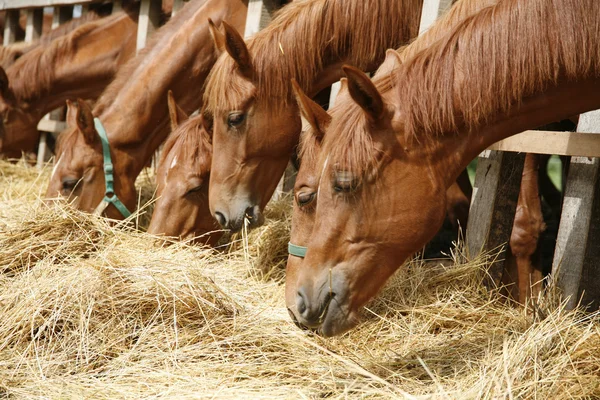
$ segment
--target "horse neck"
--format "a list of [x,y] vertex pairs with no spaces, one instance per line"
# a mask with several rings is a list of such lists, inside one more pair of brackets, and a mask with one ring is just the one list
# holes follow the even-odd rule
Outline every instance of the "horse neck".
[[[264,31],[259,33],[249,41],[249,47],[256,70],[261,75],[263,83],[267,85],[283,85],[279,90],[290,96],[288,84],[291,78],[296,79],[307,94],[313,95],[341,78],[341,65],[350,64],[363,70],[374,71],[384,58],[386,49],[399,47],[417,35],[421,10],[422,0],[400,0],[391,2],[387,0],[340,0],[327,2],[310,0],[302,2],[293,2],[284,7],[279,17]],[[364,23],[365,15],[372,19],[373,23]]]
[[[600,68],[600,51],[590,50],[588,37],[597,37],[599,28],[588,16],[600,12],[600,5],[593,1],[575,2],[555,2],[544,0],[530,0],[521,7],[515,7],[516,0],[501,0],[496,7],[489,8],[466,20],[447,36],[416,56],[398,71],[398,82],[408,83],[394,91],[395,100],[400,114],[404,113],[403,138],[399,138],[434,165],[442,184],[448,188],[465,166],[482,151],[494,143],[517,133],[597,108],[600,104]],[[561,25],[547,22],[566,15],[568,22]]]
[[[159,38],[155,45],[142,57],[137,58],[137,66],[133,70],[126,85],[120,89],[112,104],[102,112],[99,118],[105,126],[111,147],[116,152],[121,154],[118,167],[137,175],[148,163],[159,145],[164,142],[169,133],[167,97],[168,89],[172,90],[178,105],[189,114],[201,107],[202,89],[207,76],[218,56],[213,46],[207,22],[209,17],[217,24],[224,20],[243,30],[247,11],[247,0],[209,0],[201,4],[191,17],[182,22],[177,29],[163,38]],[[189,13],[192,9],[183,9]]]
[[[97,98],[113,78],[121,64],[131,55],[135,53],[135,35],[137,23],[125,14],[98,27],[83,35],[76,38],[72,46],[75,51],[64,57],[40,57],[39,71],[51,69],[53,73],[48,75],[48,80],[32,79],[37,88],[29,88],[37,94],[27,100],[30,112],[40,117],[65,103],[66,99],[81,98]],[[18,99],[23,98],[22,94],[17,92],[14,96]],[[11,71],[18,69],[19,65],[15,64]],[[27,62],[27,53],[23,58],[23,62]],[[27,79],[25,76],[19,79]]]

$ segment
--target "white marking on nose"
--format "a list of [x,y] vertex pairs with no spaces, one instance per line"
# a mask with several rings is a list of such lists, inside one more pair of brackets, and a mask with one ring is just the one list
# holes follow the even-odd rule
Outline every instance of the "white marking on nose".
[[62,159],[60,156],[59,158],[55,163],[52,171],[51,178],[53,177],[56,172],[57,169]]

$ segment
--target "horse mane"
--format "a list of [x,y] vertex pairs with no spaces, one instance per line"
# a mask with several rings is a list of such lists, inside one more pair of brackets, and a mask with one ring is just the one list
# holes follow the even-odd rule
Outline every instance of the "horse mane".
[[[406,116],[405,128],[408,135],[423,137],[455,132],[462,127],[472,131],[513,107],[520,104],[521,99],[545,91],[550,84],[557,84],[560,79],[575,80],[600,74],[600,46],[590,46],[600,34],[600,25],[597,18],[600,13],[600,3],[594,0],[502,0],[459,23],[448,35],[413,58],[399,70],[398,81],[403,83],[397,87],[396,95]],[[435,96],[423,96],[423,93],[435,93]]]
[[[254,74],[257,81],[257,95],[262,98],[277,99],[272,106],[283,105],[292,100],[289,78],[294,77],[304,90],[308,88],[315,74],[322,70],[328,60],[343,60],[364,69],[382,62],[383,49],[398,45],[397,37],[410,38],[416,36],[422,1],[408,0],[391,1],[387,0],[297,0],[283,7],[269,25],[246,42],[251,55]],[[204,101],[211,112],[217,109],[229,109],[238,105],[244,82],[230,77],[237,67],[233,59],[225,52],[218,59],[207,80]],[[371,34],[373,25],[385,27],[376,35]],[[382,15],[389,20],[381,21]]]
[[187,160],[191,159],[196,160],[200,160],[204,157],[208,157],[207,164],[207,171],[198,171],[205,174],[210,168],[210,160],[212,156],[212,147],[211,138],[204,128],[202,121],[204,115],[200,114],[190,118],[184,122],[174,131],[170,134],[164,144],[160,160],[158,165],[163,165],[170,152],[175,149],[183,149],[182,157]]
[[192,1],[188,3],[172,18],[163,26],[151,36],[145,47],[119,69],[113,81],[107,87],[99,98],[94,108],[93,112],[95,116],[99,116],[109,108],[114,102],[119,94],[133,81],[132,76],[142,71],[135,71],[144,67],[144,62],[150,53],[156,52],[169,44],[174,33],[178,31],[185,22],[193,16],[195,12],[205,4],[207,0],[202,0],[198,1]]
[[[600,12],[600,3],[592,0],[499,0],[497,4],[483,8],[478,12],[463,19],[438,40],[410,58],[387,77],[375,77],[374,82],[384,98],[392,98],[402,111],[405,137],[420,142],[446,134],[456,134],[459,128],[470,132],[519,104],[522,99],[543,91],[551,84],[557,84],[560,79],[573,80],[600,74],[600,48],[588,45],[600,34],[600,26],[596,17]],[[365,113],[346,95],[331,112],[342,120],[333,135],[335,140],[324,142],[324,153],[357,174],[364,173],[374,161],[376,155],[369,132]]]
[[47,45],[40,45],[36,46],[21,57],[7,70],[10,86],[15,96],[18,101],[27,101],[43,95],[49,91],[51,83],[54,79],[55,75],[55,68],[50,66],[70,57],[75,49],[78,40],[92,31],[106,23],[121,17],[123,14],[119,14],[101,19],[96,19],[82,25],[66,35],[58,37]]

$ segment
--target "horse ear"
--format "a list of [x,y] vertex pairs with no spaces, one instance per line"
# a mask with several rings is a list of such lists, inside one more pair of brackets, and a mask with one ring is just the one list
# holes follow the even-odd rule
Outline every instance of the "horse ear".
[[340,80],[340,91],[338,92],[347,91],[348,89],[348,80],[346,77],[342,77]]
[[384,105],[382,97],[369,77],[365,73],[354,67],[343,65],[343,69],[348,79],[348,89],[350,94],[353,99],[367,114],[371,120],[376,121],[382,117],[384,110]]
[[179,107],[175,101],[173,94],[170,89],[168,92],[168,105],[169,113],[171,124],[171,132],[175,131],[180,124],[184,121],[188,119],[188,115]]
[[87,144],[94,145],[98,140],[98,134],[95,128],[93,115],[90,106],[82,99],[78,98],[76,102],[67,102],[68,109],[67,120],[78,128],[81,133],[82,133]]
[[219,31],[218,27],[215,25],[211,18],[208,19],[210,33],[218,53],[220,54],[225,51],[225,35]]
[[247,47],[241,35],[237,31],[237,30],[224,21],[222,23],[225,29],[225,48],[229,55],[233,58],[241,72],[246,76],[250,76],[252,72],[252,65],[250,55]]
[[313,133],[318,140],[322,140],[326,130],[331,120],[331,116],[319,105],[307,96],[303,91],[295,79],[292,79],[292,84],[295,96],[302,115],[313,128]]
[[392,65],[391,69],[392,69],[402,64],[402,59],[401,61],[400,54],[394,49],[387,49],[386,52],[386,56],[384,62],[381,64]]

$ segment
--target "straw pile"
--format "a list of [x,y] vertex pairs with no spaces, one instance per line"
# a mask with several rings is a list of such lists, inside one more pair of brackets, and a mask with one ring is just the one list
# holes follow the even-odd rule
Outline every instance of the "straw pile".
[[599,398],[600,390],[600,326],[596,316],[562,311],[552,293],[539,300],[534,314],[507,305],[498,294],[481,289],[484,259],[468,261],[458,250],[449,266],[416,261],[401,269],[376,301],[365,311],[365,324],[340,338],[324,339],[298,330],[290,321],[283,303],[282,268],[285,252],[289,199],[272,207],[266,226],[243,237],[227,251],[215,251],[178,244],[160,248],[152,237],[125,224],[111,226],[101,219],[63,207],[42,205],[37,196],[44,191],[48,172],[39,175],[34,169],[2,163],[0,167],[0,184],[3,192],[0,214],[0,398],[137,398],[150,397],[189,398],[357,398],[423,397],[430,398]]

